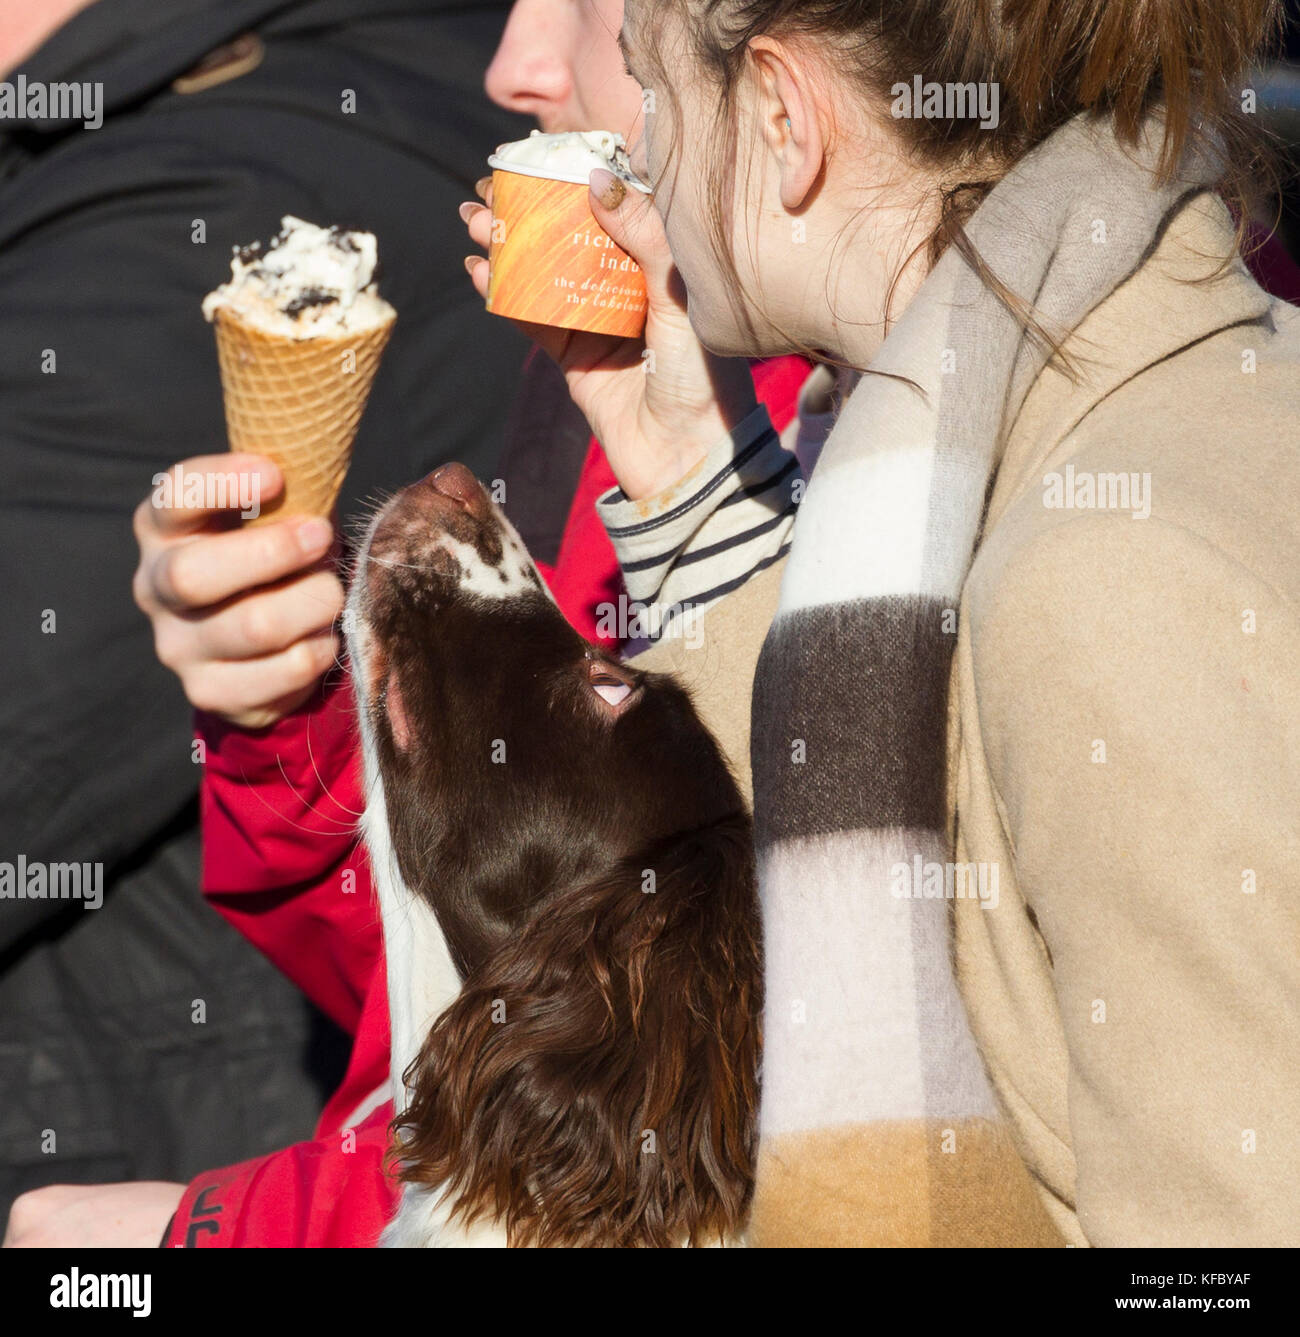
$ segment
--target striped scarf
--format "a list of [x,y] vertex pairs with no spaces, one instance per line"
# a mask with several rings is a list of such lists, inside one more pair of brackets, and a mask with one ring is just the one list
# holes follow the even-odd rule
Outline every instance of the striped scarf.
[[[834,1243],[919,1245],[1060,1243],[1012,1145],[967,1022],[952,970],[949,898],[979,892],[952,865],[945,801],[947,698],[959,603],[1003,438],[1048,355],[951,246],[924,282],[870,368],[914,383],[867,373],[842,409],[799,511],[778,610],[759,659],[753,699],[752,765],[768,973],[760,1157],[752,1230],[756,1245]],[[993,273],[1034,307],[1049,329],[1071,330],[1140,264],[1165,216],[1184,193],[1216,178],[1214,156],[1189,148],[1172,185],[1153,182],[1162,126],[1153,116],[1135,150],[1121,150],[1107,121],[1072,120],[1019,163],[990,193],[966,228]]]

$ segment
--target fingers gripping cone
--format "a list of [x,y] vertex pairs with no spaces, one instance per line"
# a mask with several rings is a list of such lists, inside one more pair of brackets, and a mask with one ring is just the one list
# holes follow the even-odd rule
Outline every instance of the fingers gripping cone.
[[229,309],[219,309],[214,316],[228,438],[231,449],[269,456],[282,468],[285,492],[247,524],[265,523],[287,514],[331,515],[349,465],[353,443],[381,359],[395,320],[395,312],[380,324],[352,333],[297,339],[260,329],[242,320]]

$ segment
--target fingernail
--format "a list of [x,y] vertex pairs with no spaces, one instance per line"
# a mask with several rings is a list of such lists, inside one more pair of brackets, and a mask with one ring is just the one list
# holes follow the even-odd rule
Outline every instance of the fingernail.
[[465,223],[469,222],[471,217],[479,210],[486,206],[476,201],[468,201],[461,204],[458,211],[461,221]]
[[621,178],[603,168],[594,168],[589,177],[590,187],[604,208],[615,212],[621,205],[627,194],[627,187]]
[[485,258],[480,255],[472,255],[465,257],[464,264],[467,272],[472,276],[474,272],[474,267],[477,262]]
[[487,189],[493,180],[490,175],[478,179],[475,184],[475,191],[481,199],[485,197]]
[[329,521],[322,517],[312,517],[297,525],[296,535],[300,548],[305,554],[314,554],[326,547],[332,539],[333,528]]

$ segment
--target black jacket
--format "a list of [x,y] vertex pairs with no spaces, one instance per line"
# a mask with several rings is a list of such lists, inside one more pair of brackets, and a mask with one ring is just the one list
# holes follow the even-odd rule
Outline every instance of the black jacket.
[[[459,459],[490,478],[525,342],[507,322],[486,315],[462,268],[468,241],[456,213],[496,144],[527,128],[485,100],[480,81],[509,7],[410,0],[98,0],[51,39],[24,68],[29,79],[103,82],[104,127],[0,122],[0,581],[9,613],[0,676],[0,857],[119,862],[165,822],[195,790],[188,712],[175,680],[154,658],[149,626],[131,603],[130,582],[136,558],[129,517],[155,474],[182,457],[226,447],[212,330],[198,311],[202,295],[228,274],[231,246],[273,234],[283,213],[367,228],[379,235],[383,290],[400,315],[359,436],[342,512],[355,514],[358,498],[405,483],[445,459]],[[169,85],[211,49],[253,27],[266,43],[261,67],[202,93],[176,94]],[[0,904],[0,942],[9,942],[40,913],[36,902]],[[346,89],[355,91],[355,113],[339,110]],[[194,243],[198,219],[207,241]]]
[[[6,624],[0,671],[0,860],[103,863],[108,896],[97,912],[34,900],[0,899],[0,1162],[23,1169],[6,1187],[82,1177],[181,1176],[282,1143],[289,1120],[305,1135],[311,1125],[302,1074],[286,1071],[281,1052],[306,1035],[279,978],[198,899],[191,714],[174,677],[156,662],[149,625],[130,599],[136,551],[129,521],[154,476],[182,457],[226,448],[213,334],[199,312],[201,296],[228,275],[231,247],[273,234],[283,213],[375,231],[381,251],[381,288],[400,316],[360,432],[342,514],[356,516],[361,500],[455,458],[491,478],[526,341],[506,322],[486,315],[461,266],[468,242],[456,213],[497,143],[526,134],[528,123],[491,106],[480,86],[509,4],[411,0],[98,0],[53,36],[21,69],[30,81],[88,81],[103,84],[104,124],[0,121],[0,580]],[[258,67],[199,92],[177,92],[171,84],[222,44],[252,30],[265,48]],[[217,999],[202,1030],[190,1017],[198,998]],[[54,1158],[40,1148],[48,1126],[66,1132]]]

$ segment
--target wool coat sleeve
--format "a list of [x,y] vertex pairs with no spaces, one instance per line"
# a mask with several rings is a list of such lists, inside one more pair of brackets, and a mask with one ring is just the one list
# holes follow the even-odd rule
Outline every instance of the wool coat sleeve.
[[1294,598],[1189,525],[1094,511],[1066,513],[1017,547],[971,603],[972,651],[982,733],[1019,884],[1048,949],[1069,1064],[1068,1103],[1079,1223],[1093,1246],[1278,1242],[1296,1233],[1294,1186],[1300,1174],[1300,1070],[1294,1043],[1300,1028],[1300,910],[1295,873],[1300,854],[1294,795],[1300,791],[1300,738],[1295,665],[1300,662],[1300,622]]

